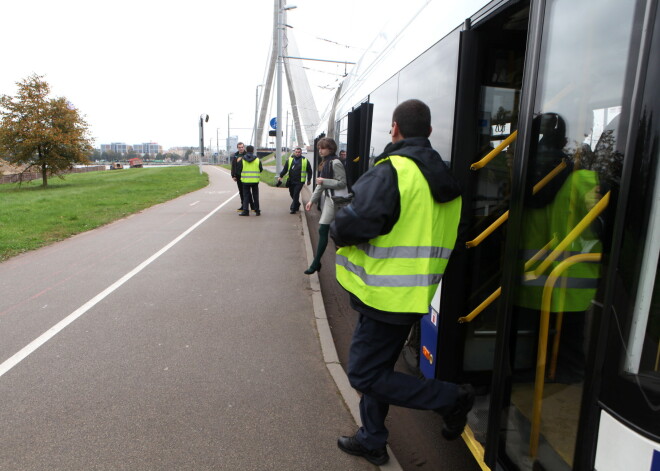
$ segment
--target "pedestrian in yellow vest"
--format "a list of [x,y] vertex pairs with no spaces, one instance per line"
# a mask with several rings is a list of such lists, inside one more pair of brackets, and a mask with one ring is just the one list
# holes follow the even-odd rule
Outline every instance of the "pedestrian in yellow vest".
[[461,209],[460,189],[441,157],[432,147],[428,138],[431,133],[431,116],[429,106],[418,100],[408,100],[398,105],[392,116],[391,143],[375,161],[375,166],[359,178],[353,187],[354,198],[348,206],[339,210],[331,227],[331,235],[339,249],[336,258],[336,274],[338,282],[349,292],[351,305],[359,314],[349,353],[348,375],[351,385],[361,393],[360,410],[362,425],[354,436],[343,436],[338,439],[338,447],[347,453],[363,457],[373,464],[382,465],[389,459],[386,449],[388,433],[385,423],[390,404],[417,409],[433,410],[443,415],[445,423],[442,432],[446,439],[456,439],[462,432],[474,400],[473,388],[433,379],[423,379],[394,371],[394,366],[414,323],[429,312],[429,305],[440,281],[456,241]]
[[300,193],[305,183],[309,185],[313,174],[311,163],[306,158],[302,156],[302,148],[296,147],[293,153],[286,162],[278,178],[278,187],[283,178],[288,175],[288,179],[286,185],[288,187],[292,202],[290,206],[290,214],[296,214],[300,206]]
[[260,160],[254,153],[254,147],[249,144],[246,148],[246,154],[238,164],[238,170],[243,188],[243,202],[242,211],[238,216],[249,216],[249,205],[251,201],[254,205],[254,209],[257,216],[260,216],[261,213],[259,201],[259,189],[258,185],[260,180],[260,174],[263,170],[262,164]]

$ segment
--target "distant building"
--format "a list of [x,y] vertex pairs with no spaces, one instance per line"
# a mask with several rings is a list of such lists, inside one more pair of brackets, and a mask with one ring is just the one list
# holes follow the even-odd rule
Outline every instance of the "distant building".
[[150,142],[148,143],[136,144],[132,146],[122,143],[101,144],[100,149],[101,153],[110,151],[122,154],[126,154],[132,150],[138,154],[143,155],[147,154],[154,155],[160,153],[162,154],[163,150],[162,146],[157,143]]
[[116,142],[117,143],[105,144],[101,144],[101,152],[107,152],[112,151],[121,154],[126,154],[131,147],[124,143],[120,143]]
[[231,153],[237,151],[238,137],[239,136],[231,136],[226,139],[227,151],[227,152]]
[[133,145],[133,149],[136,153],[144,155],[145,154],[155,155],[159,153],[163,154],[162,153],[163,149],[159,144],[155,143],[144,143],[138,144]]

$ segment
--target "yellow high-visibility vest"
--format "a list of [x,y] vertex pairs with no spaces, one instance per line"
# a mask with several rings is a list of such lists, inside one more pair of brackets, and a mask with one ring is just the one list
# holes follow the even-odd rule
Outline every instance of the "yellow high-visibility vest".
[[358,245],[343,247],[337,251],[336,264],[336,274],[338,283],[368,306],[385,312],[428,314],[430,303],[440,282],[456,241],[462,201],[460,196],[446,203],[439,203],[434,200],[428,183],[414,161],[402,156],[391,156],[378,162],[379,164],[389,159],[396,171],[401,205],[399,218],[390,232]]
[[[526,270],[531,272],[563,240],[584,217],[590,209],[585,200],[588,193],[598,186],[598,178],[595,171],[581,169],[572,172],[557,192],[552,202],[541,208],[529,208],[524,211],[522,246],[520,253],[521,263],[531,259],[543,247],[551,241],[551,245],[535,264]],[[600,274],[600,262],[581,262],[573,265],[564,272],[556,284],[552,296],[550,312],[574,312],[585,311],[590,305],[595,295]],[[573,255],[584,253],[602,253],[602,245],[598,237],[588,226],[541,275],[530,280],[523,277],[516,298],[516,304],[531,309],[540,309],[544,286],[551,271],[563,260]]]
[[[302,159],[301,168],[301,182],[304,184],[307,178],[307,165],[308,163],[306,158],[300,158]],[[288,162],[287,172],[285,176],[289,175],[294,158],[293,157],[289,157]]]
[[259,166],[260,162],[258,158],[255,158],[251,163],[243,159],[242,164],[241,181],[245,184],[259,183],[260,179],[260,173]]

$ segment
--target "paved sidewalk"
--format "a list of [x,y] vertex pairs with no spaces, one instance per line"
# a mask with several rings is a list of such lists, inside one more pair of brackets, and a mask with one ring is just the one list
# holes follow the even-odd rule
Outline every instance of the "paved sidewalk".
[[[109,469],[146,470],[373,470],[377,468],[360,458],[343,454],[336,446],[337,436],[355,431],[356,394],[347,384],[334,350],[316,277],[302,274],[312,252],[303,218],[288,213],[289,196],[287,190],[260,185],[262,216],[237,217],[236,186],[224,169],[206,166],[211,182],[208,187],[104,227],[33,252],[27,253],[0,264],[0,393],[4,403],[0,413],[0,470],[66,470]],[[395,457],[383,470],[399,470]]]

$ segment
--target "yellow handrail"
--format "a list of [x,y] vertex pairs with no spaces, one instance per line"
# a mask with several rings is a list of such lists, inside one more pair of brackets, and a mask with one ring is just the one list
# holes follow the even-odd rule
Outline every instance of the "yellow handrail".
[[585,229],[599,216],[609,203],[610,197],[610,191],[608,191],[577,225],[571,231],[557,246],[549,256],[534,271],[525,273],[525,278],[527,281],[536,279],[544,272]]
[[579,254],[570,257],[558,264],[551,272],[545,284],[542,297],[538,346],[536,371],[530,439],[530,457],[535,458],[538,451],[543,393],[544,388],[550,313],[552,294],[553,289],[556,282],[563,272],[575,263],[588,262],[599,262],[601,259],[601,254],[597,253],[591,253],[587,254]]
[[[476,317],[490,304],[501,295],[501,286],[496,290],[469,314],[465,316],[458,318],[458,322],[461,323],[470,322]],[[538,260],[540,259],[543,254],[547,252],[550,247],[554,244],[555,240],[554,238],[545,245],[545,246],[530,258],[525,264],[524,269],[526,270]]]
[[494,149],[490,152],[487,155],[477,162],[473,163],[470,167],[471,170],[477,170],[482,168],[486,165],[492,160],[505,148],[515,140],[517,136],[517,130],[512,133]]
[[489,305],[496,299],[501,295],[501,287],[497,288],[493,293],[468,315],[458,318],[458,322],[461,323],[470,322],[477,316]]
[[[473,240],[466,242],[466,248],[470,248],[475,247],[480,244],[483,240],[491,234],[507,220],[510,212],[508,210],[495,221],[478,236]],[[564,169],[566,168],[567,164],[563,161],[558,165],[533,187],[532,194],[535,194],[544,187]]]

